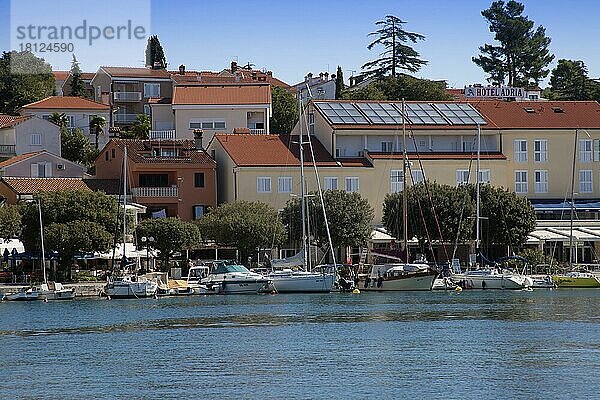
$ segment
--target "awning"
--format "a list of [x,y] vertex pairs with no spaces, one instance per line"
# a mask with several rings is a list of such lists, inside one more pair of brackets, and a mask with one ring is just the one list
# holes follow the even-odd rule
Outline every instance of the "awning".
[[[571,206],[570,201],[564,201],[562,202],[538,202],[536,203],[532,202],[532,205],[536,211],[570,210]],[[600,210],[600,201],[579,202],[575,201],[574,208],[577,210]]]
[[[562,227],[539,227],[529,234],[527,244],[534,244],[546,241],[552,241],[569,242],[571,239],[571,232],[569,227],[560,226]],[[600,226],[595,227],[574,227],[573,229],[572,236],[574,241],[600,241]]]

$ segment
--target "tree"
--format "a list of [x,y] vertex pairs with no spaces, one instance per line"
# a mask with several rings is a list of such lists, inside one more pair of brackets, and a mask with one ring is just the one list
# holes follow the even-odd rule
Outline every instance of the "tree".
[[98,154],[99,150],[93,147],[88,138],[83,133],[81,129],[77,128],[69,129],[62,127],[60,131],[61,135],[61,156],[66,159],[80,164],[90,168]]
[[548,66],[555,57],[548,50],[551,39],[545,35],[545,27],[541,26],[534,30],[534,22],[522,15],[525,5],[513,0],[506,2],[502,1],[494,1],[490,8],[482,11],[483,17],[488,21],[490,32],[494,33],[494,38],[500,45],[485,44],[479,48],[481,55],[472,58],[473,62],[484,70],[489,76],[488,81],[495,85],[501,85],[507,82],[509,86],[521,86],[536,85],[549,74]]
[[90,120],[89,125],[90,133],[93,133],[95,136],[95,149],[98,150],[99,148],[99,137],[106,125],[106,119],[103,117],[99,116],[95,116]]
[[446,86],[444,82],[417,78],[404,74],[399,74],[396,78],[392,77],[385,77],[373,81],[363,88],[343,92],[343,98],[350,100],[380,100],[399,101],[403,99],[410,101],[437,101],[452,100],[452,96],[445,91]]
[[153,69],[166,69],[167,64],[164,51],[162,45],[161,45],[157,35],[153,35],[148,38],[148,40],[145,52],[146,62],[146,66]]
[[[116,218],[118,207],[116,199],[101,192],[95,192],[83,190],[64,190],[52,192],[37,193],[35,200],[41,200],[42,216],[44,227],[44,238],[47,251],[58,251],[61,267],[66,270],[75,254],[81,252],[107,251],[115,241],[119,239],[121,218]],[[39,225],[38,205],[35,201],[25,203],[21,205],[23,227],[21,237],[27,251],[39,252],[41,248]]]
[[289,134],[294,127],[298,118],[297,100],[292,93],[280,87],[273,86],[271,87],[272,95],[272,106],[273,112],[270,121],[270,131],[277,134]]
[[345,86],[344,81],[343,72],[342,68],[339,66],[337,67],[336,78],[336,86],[335,99],[342,99],[342,94],[344,90]]
[[128,139],[148,139],[150,130],[152,126],[151,117],[146,114],[138,114],[135,121],[128,129],[121,132],[121,138]]
[[49,120],[51,122],[58,126],[62,129],[66,129],[68,125],[68,119],[65,113],[61,113],[55,112],[54,113],[50,115]]
[[79,63],[76,58],[74,54],[73,55],[72,65],[70,71],[72,78],[70,85],[70,96],[77,97],[86,97],[88,93],[86,89],[85,84],[81,76],[82,72],[79,66]]
[[[329,225],[333,247],[338,248],[344,246],[357,246],[364,245],[372,235],[374,211],[367,199],[361,197],[359,193],[350,193],[339,190],[329,190],[323,192],[323,202]],[[309,211],[311,231],[311,241],[322,249],[327,249],[329,244],[320,201],[318,194],[314,193],[307,197],[307,207]],[[288,201],[282,213],[283,222],[287,226],[291,241],[300,239],[299,235],[293,235],[301,232],[301,214],[300,199],[295,198]]]
[[552,71],[550,81],[550,97],[554,100],[589,100],[594,98],[595,91],[597,83],[589,79],[587,68],[582,60],[572,60],[560,59],[556,68]]
[[31,52],[4,52],[2,58],[0,58],[0,113],[4,114],[17,115],[19,108],[26,104],[41,100],[53,94],[55,90],[55,80],[50,66],[41,58],[35,57]]
[[5,205],[0,208],[0,238],[7,240],[12,238],[17,235],[21,228],[21,217],[18,206],[10,205]]
[[204,239],[214,240],[219,245],[236,247],[239,251],[242,262],[246,262],[248,256],[252,255],[259,248],[271,248],[281,243],[285,237],[285,229],[276,210],[268,204],[260,202],[236,201],[223,204],[203,216],[198,222],[201,234]]
[[148,219],[141,222],[136,228],[136,234],[138,238],[143,237],[153,237],[155,241],[151,242],[147,241],[146,245],[151,249],[160,251],[159,257],[162,261],[163,270],[168,269],[169,261],[177,251],[190,250],[196,247],[200,244],[200,233],[197,225],[182,220],[178,218],[162,218],[160,219]]
[[362,65],[362,69],[366,70],[369,75],[383,76],[389,73],[393,77],[395,77],[399,68],[411,72],[417,72],[423,66],[427,64],[427,61],[420,59],[420,54],[406,43],[416,43],[420,40],[424,40],[425,36],[417,33],[406,31],[402,28],[406,22],[395,16],[391,15],[387,15],[384,20],[378,21],[375,24],[382,27],[368,35],[378,37],[366,47],[370,50],[377,45],[383,46],[385,50],[380,54],[380,58]]

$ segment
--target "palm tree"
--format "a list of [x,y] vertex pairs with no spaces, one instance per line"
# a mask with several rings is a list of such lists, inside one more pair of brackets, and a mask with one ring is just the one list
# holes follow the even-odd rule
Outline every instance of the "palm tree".
[[49,121],[57,125],[61,128],[66,128],[68,125],[68,119],[66,114],[64,113],[60,113],[56,112],[49,116]]
[[104,117],[98,116],[94,116],[90,121],[89,123],[90,133],[94,133],[95,137],[95,147],[97,151],[99,149],[98,144],[100,132],[102,132],[104,128],[106,125],[106,120]]

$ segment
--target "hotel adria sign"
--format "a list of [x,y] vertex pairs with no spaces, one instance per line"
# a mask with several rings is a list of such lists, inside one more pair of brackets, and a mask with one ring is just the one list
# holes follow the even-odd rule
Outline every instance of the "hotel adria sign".
[[490,87],[492,86],[485,87],[465,86],[464,93],[467,98],[525,98],[525,91],[523,88],[505,87]]

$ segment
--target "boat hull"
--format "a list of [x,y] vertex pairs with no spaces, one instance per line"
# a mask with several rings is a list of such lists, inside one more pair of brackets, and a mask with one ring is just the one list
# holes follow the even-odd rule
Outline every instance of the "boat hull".
[[483,275],[475,276],[467,274],[454,274],[451,279],[464,289],[497,289],[504,290],[502,289],[514,290],[523,289],[530,286],[531,282],[526,277],[511,275]]
[[388,277],[382,281],[379,287],[377,280],[372,280],[371,284],[367,287],[360,287],[360,290],[369,291],[431,291],[434,281],[438,274],[434,271],[424,271],[422,272],[411,272],[401,276]]
[[305,275],[301,274],[279,275],[275,274],[268,277],[272,281],[273,290],[279,293],[327,293],[331,292],[335,280],[335,276],[331,274],[309,274]]
[[40,299],[39,292],[17,292],[19,293],[8,294],[10,295],[5,295],[4,300],[11,301],[33,301],[38,300]]
[[551,278],[556,284],[559,288],[600,288],[600,281],[593,276],[587,277],[571,277],[559,275],[555,275]]
[[146,282],[128,282],[118,281],[116,282],[108,283],[105,285],[104,292],[108,297],[115,298],[146,298],[155,296],[157,291],[157,283],[148,281]]
[[41,291],[39,296],[43,299],[50,300],[71,300],[75,298],[75,293],[74,289],[60,289],[62,290],[48,291]]
[[220,282],[216,291],[220,294],[255,294],[268,291],[269,281],[267,280],[225,280]]

